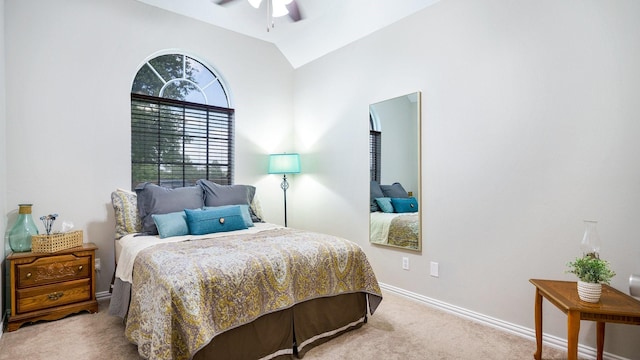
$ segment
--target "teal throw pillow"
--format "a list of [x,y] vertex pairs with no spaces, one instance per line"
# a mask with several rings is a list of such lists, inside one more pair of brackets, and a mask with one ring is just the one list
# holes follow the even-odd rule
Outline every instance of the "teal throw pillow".
[[215,208],[196,210],[184,209],[186,216],[189,233],[193,235],[200,235],[219,232],[223,232],[236,230],[247,229],[240,207],[234,206],[224,208]]
[[173,236],[189,235],[189,230],[187,224],[185,212],[183,211],[164,214],[155,214],[151,215],[156,226],[157,227],[160,238],[165,238]]
[[396,213],[409,213],[418,211],[418,205],[417,201],[413,196],[408,198],[391,198],[391,203]]
[[249,207],[249,205],[243,204],[239,205],[230,205],[218,206],[210,207],[206,206],[203,208],[204,210],[215,209],[227,208],[237,206],[235,207],[240,207],[241,213],[242,216],[246,226],[249,227],[253,227],[254,225],[250,212]]
[[383,198],[377,198],[375,199],[378,204],[378,205],[383,212],[388,213],[393,213],[394,209],[391,202],[391,198],[385,197],[381,197]]

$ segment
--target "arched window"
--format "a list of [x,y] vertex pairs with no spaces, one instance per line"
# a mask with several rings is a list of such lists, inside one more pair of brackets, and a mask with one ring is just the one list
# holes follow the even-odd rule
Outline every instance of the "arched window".
[[153,182],[159,185],[171,188],[194,185],[198,179],[207,179],[220,184],[233,184],[234,135],[234,110],[230,108],[228,93],[223,82],[215,72],[196,59],[183,54],[168,54],[158,56],[148,61],[139,69],[133,82],[131,94],[131,153],[132,189],[142,182]]

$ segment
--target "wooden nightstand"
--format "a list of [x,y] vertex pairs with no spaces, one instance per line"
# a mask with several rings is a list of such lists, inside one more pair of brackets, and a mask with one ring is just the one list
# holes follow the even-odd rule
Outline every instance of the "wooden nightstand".
[[6,260],[9,262],[10,282],[11,310],[9,318],[8,331],[17,330],[22,324],[39,320],[55,320],[71,314],[86,310],[92,313],[98,312],[98,303],[95,296],[96,279],[95,274],[95,252],[98,248],[94,243],[86,243],[82,246],[51,253],[10,253]]

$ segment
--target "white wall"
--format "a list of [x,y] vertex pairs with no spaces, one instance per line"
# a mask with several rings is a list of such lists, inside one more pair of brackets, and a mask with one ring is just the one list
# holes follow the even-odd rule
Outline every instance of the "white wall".
[[139,67],[154,53],[168,49],[178,49],[196,56],[215,68],[228,82],[236,112],[236,183],[256,184],[265,213],[277,215],[266,220],[279,223],[281,193],[278,177],[266,175],[268,153],[292,150],[292,68],[273,45],[189,19],[131,0],[69,0],[65,1],[7,0],[5,9],[6,37],[6,72],[7,168],[6,213],[14,211],[21,202],[32,202],[34,218],[54,212],[85,231],[85,238],[101,247],[97,253],[102,265],[97,291],[107,291],[113,270],[113,251],[114,221],[109,194],[117,187],[130,188],[130,93],[132,81]]
[[[5,157],[6,159],[6,112],[5,73],[5,53],[4,40],[5,36],[4,15],[5,0],[0,0],[0,144],[2,144],[0,147],[0,209],[6,210],[6,184],[7,178]],[[0,289],[4,289],[5,283],[5,273],[4,268],[5,248],[4,244],[0,248],[0,252],[2,268],[0,271]],[[0,320],[4,319],[5,309],[5,296],[2,296],[0,303]],[[5,217],[0,222],[0,234],[5,234],[7,225]],[[0,290],[3,295],[5,290]],[[2,334],[2,330],[0,330],[0,335]]]
[[[296,146],[305,168],[292,185],[290,225],[342,235],[361,244],[371,260],[379,281],[528,328],[533,329],[534,287],[527,281],[531,278],[575,280],[564,265],[578,255],[584,219],[597,219],[603,244],[601,256],[611,262],[617,274],[611,285],[627,293],[629,274],[640,271],[640,244],[637,224],[640,217],[640,140],[640,101],[640,1],[567,0],[563,1],[444,0],[412,16],[296,70],[294,88]],[[368,104],[419,90],[423,92],[423,250],[420,255],[368,244]],[[609,324],[605,350],[628,358],[638,358],[640,327]],[[545,307],[544,331],[566,339],[566,317],[548,303]],[[595,347],[595,324],[583,321],[580,342]],[[440,278],[429,277],[429,261],[440,263]],[[401,256],[410,257],[411,271],[401,270]]]

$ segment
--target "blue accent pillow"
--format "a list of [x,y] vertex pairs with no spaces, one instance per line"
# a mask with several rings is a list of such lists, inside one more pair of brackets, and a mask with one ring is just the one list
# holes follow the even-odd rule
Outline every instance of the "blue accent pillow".
[[165,214],[153,214],[151,215],[156,226],[159,234],[160,238],[164,238],[174,236],[189,235],[189,230],[186,219],[186,215],[184,211]]
[[242,205],[228,205],[213,207],[204,206],[203,210],[218,209],[232,207],[236,206],[240,208],[242,216],[246,226],[249,227],[253,227],[254,225],[250,212],[249,207],[249,205],[244,204]]
[[230,207],[226,208],[221,208],[195,210],[185,209],[184,211],[186,215],[189,233],[193,235],[200,235],[219,232],[223,232],[236,230],[247,229],[240,207]]
[[392,206],[391,198],[385,197],[380,197],[382,198],[377,198],[375,199],[378,205],[383,212],[388,213],[393,213],[394,211],[393,204]]
[[414,196],[407,198],[391,198],[391,203],[396,213],[403,213],[418,212],[418,203]]

